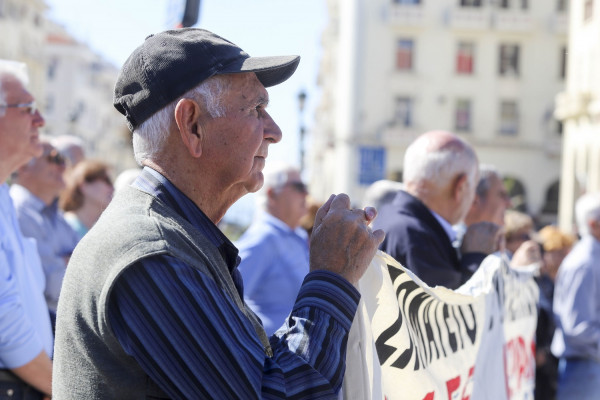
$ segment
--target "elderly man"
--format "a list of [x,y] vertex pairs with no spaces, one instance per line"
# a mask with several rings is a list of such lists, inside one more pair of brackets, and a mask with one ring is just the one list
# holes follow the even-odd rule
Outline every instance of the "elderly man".
[[475,198],[463,222],[468,226],[483,221],[493,222],[498,225],[504,225],[504,214],[511,203],[510,198],[502,180],[502,177],[496,168],[490,165],[482,164],[479,168],[479,181],[476,188]]
[[456,241],[456,233],[451,227],[463,220],[471,205],[475,196],[475,187],[478,177],[478,160],[471,146],[452,133],[444,131],[431,131],[419,136],[407,149],[405,154],[403,178],[404,190],[400,190],[393,201],[381,209],[373,227],[383,229],[386,233],[386,237],[380,248],[389,254],[430,286],[440,285],[453,289],[458,288],[464,281],[464,271],[472,270],[471,264],[477,265],[488,255],[497,250],[501,239],[500,227],[491,223],[480,223],[472,226],[466,232],[460,249],[462,256],[458,255],[457,249],[453,245]]
[[44,125],[44,120],[36,108],[33,96],[26,89],[28,78],[25,64],[0,59],[0,310],[0,386],[3,395],[12,395],[16,399],[41,399],[44,395],[51,395],[52,356],[53,342],[50,321],[43,293],[45,281],[44,276],[34,241],[23,237],[20,231],[6,181],[14,171],[33,157],[40,156],[43,150],[39,142],[38,129]]
[[578,199],[575,209],[577,224],[581,239],[561,263],[556,280],[553,303],[554,316],[556,328],[551,347],[552,353],[560,359],[558,390],[557,396],[558,400],[571,399],[597,399],[600,392],[600,226],[600,192],[585,195]]
[[264,185],[257,197],[257,205],[263,210],[236,244],[241,260],[239,267],[244,283],[244,299],[250,307],[260,318],[268,335],[274,333],[283,323],[293,306],[305,275],[309,272],[308,234],[300,225],[300,221],[307,211],[306,197],[308,193],[305,185],[302,181],[298,170],[285,164],[276,164],[264,169]]
[[46,278],[45,295],[51,317],[54,320],[60,291],[68,260],[79,240],[78,236],[64,218],[62,213],[58,208],[58,196],[65,186],[63,176],[65,169],[65,159],[54,147],[48,138],[42,137],[40,141],[43,149],[42,156],[34,158],[18,169],[13,181],[10,191],[15,207],[21,231],[27,237],[35,239]]
[[269,339],[257,317],[244,302],[236,247],[215,227],[230,206],[243,195],[258,190],[263,184],[262,172],[269,145],[280,141],[282,133],[267,111],[268,95],[265,87],[279,84],[292,75],[300,59],[296,56],[253,58],[232,43],[208,31],[190,28],[150,35],[124,64],[115,87],[115,107],[125,115],[132,131],[135,156],[146,167],[132,185],[119,191],[103,215],[76,248],[66,273],[58,309],[54,385],[55,396],[62,399],[161,398],[333,398],[339,391],[345,367],[346,341],[360,296],[353,286],[364,273],[384,235],[367,227],[375,215],[375,209],[351,210],[347,195],[332,196],[319,211],[311,243],[310,270],[300,289],[286,328]]

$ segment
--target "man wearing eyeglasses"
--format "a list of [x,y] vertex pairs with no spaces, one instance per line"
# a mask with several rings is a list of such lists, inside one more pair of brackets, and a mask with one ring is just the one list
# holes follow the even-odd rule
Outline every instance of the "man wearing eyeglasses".
[[43,395],[51,395],[51,386],[53,341],[50,321],[43,293],[45,280],[34,241],[26,238],[21,234],[6,182],[12,173],[32,158],[41,155],[43,150],[39,140],[38,129],[44,125],[44,120],[36,108],[33,97],[26,89],[28,77],[25,64],[0,59],[0,392],[16,399],[41,399]]
[[15,207],[21,231],[27,237],[35,239],[46,278],[45,295],[52,321],[55,322],[56,308],[60,291],[68,260],[79,239],[75,232],[66,221],[58,206],[58,196],[65,186],[65,182],[63,178],[66,165],[65,159],[51,143],[49,138],[42,137],[40,141],[43,148],[42,156],[34,158],[17,170],[10,191]]
[[307,233],[300,225],[301,218],[307,213],[306,197],[308,193],[305,185],[302,181],[298,170],[285,164],[275,164],[266,168],[263,172],[265,182],[261,191],[257,193],[257,206],[262,211],[236,244],[241,260],[239,267],[244,283],[244,300],[260,318],[268,335],[272,334],[283,325],[286,318],[291,311],[304,278],[309,271],[309,254]]

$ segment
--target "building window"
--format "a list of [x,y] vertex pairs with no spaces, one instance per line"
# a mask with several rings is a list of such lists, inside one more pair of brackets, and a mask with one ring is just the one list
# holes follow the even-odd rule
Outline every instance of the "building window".
[[482,3],[482,1],[480,0],[460,0],[460,6],[463,7],[481,7]]
[[566,77],[567,59],[567,50],[566,46],[563,46],[560,51],[560,62],[559,66],[560,72],[560,78],[563,79]]
[[501,0],[499,4],[501,8],[505,9],[509,9],[513,7],[516,7],[516,4],[519,4],[521,9],[523,10],[527,10],[528,8],[528,0]]
[[398,97],[396,100],[395,115],[395,119],[397,123],[402,127],[413,127],[413,102],[412,98],[406,97]]
[[519,46],[512,44],[502,44],[500,47],[500,53],[499,74],[502,76],[519,76]]
[[456,72],[459,74],[473,74],[474,54],[474,44],[470,42],[459,42],[458,45],[456,61]]
[[471,131],[471,101],[466,99],[458,99],[456,103],[455,116],[455,129],[458,131]]
[[57,58],[53,58],[49,61],[47,69],[47,77],[49,80],[53,80],[55,78],[58,65],[58,60]]
[[414,42],[412,39],[400,39],[397,41],[396,58],[396,69],[399,70],[408,71],[413,69],[413,64]]
[[518,131],[518,109],[516,101],[502,101],[500,105],[500,120],[499,133],[503,135],[512,136],[517,135]]
[[586,21],[590,20],[593,16],[594,1],[592,0],[585,0],[584,7],[584,21]]

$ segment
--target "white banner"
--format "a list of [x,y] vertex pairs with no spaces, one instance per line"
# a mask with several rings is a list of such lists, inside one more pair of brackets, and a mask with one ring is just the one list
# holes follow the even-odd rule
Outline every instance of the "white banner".
[[489,256],[470,280],[456,291],[441,287],[431,288],[385,253],[379,251],[359,284],[362,299],[349,336],[347,364],[342,397],[349,399],[466,400],[492,399],[497,400],[532,399],[535,380],[535,334],[537,315],[538,288],[533,278],[533,268],[515,270],[509,267],[505,259],[497,256]]

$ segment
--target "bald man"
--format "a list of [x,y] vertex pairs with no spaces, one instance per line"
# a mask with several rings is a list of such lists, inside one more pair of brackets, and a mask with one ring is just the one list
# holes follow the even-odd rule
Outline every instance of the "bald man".
[[489,222],[474,224],[467,230],[459,252],[456,234],[452,226],[463,221],[473,202],[479,173],[477,156],[470,145],[451,132],[441,131],[431,131],[419,136],[406,150],[404,161],[404,189],[399,191],[392,203],[382,207],[374,226],[386,232],[386,237],[380,247],[430,286],[444,286],[455,290],[466,280],[465,276],[489,254],[497,250],[501,237],[500,226]]

